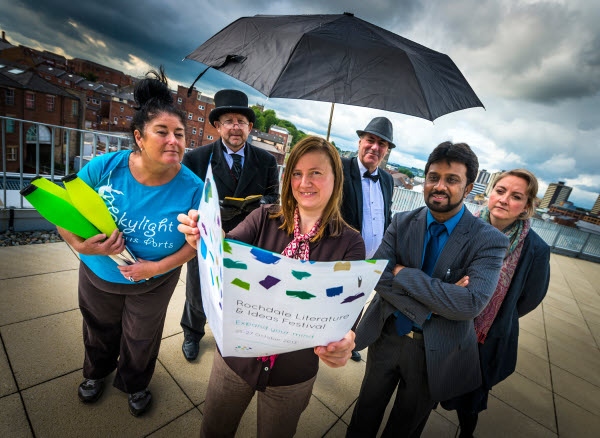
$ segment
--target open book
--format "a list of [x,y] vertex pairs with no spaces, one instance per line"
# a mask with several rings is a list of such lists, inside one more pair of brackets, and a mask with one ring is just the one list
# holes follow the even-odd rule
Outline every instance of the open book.
[[248,210],[248,209],[252,210],[258,206],[254,204],[259,202],[263,195],[250,195],[244,198],[226,197],[223,199],[222,204],[223,207],[232,207],[237,208],[240,210]]

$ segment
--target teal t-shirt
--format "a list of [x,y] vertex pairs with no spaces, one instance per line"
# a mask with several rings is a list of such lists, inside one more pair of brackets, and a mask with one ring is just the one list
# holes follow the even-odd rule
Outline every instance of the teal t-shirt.
[[[160,186],[146,186],[138,182],[131,174],[128,164],[131,151],[127,150],[97,156],[80,170],[78,176],[101,195],[118,227],[123,233],[127,246],[136,257],[151,261],[159,260],[178,251],[185,243],[185,236],[177,230],[178,222],[176,218],[179,213],[187,213],[190,208],[198,209],[203,188],[203,181],[183,165],[177,175],[169,182]],[[81,260],[97,275],[105,281],[129,284],[117,268],[117,264],[110,257],[85,255],[81,254]]]

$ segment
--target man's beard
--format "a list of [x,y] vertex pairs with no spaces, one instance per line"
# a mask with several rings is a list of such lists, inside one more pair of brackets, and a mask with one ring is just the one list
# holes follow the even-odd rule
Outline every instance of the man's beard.
[[449,201],[450,197],[445,193],[436,192],[432,192],[425,200],[427,207],[432,211],[440,213],[445,213],[453,210],[458,207],[462,204],[463,200],[462,198],[456,203],[447,202],[449,203],[445,205],[429,201],[430,197],[435,194],[442,194],[446,196]]

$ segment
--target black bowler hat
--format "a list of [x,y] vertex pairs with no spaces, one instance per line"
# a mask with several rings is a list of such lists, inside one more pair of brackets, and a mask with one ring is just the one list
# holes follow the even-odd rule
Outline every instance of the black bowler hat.
[[209,121],[213,127],[215,121],[222,115],[228,113],[237,113],[245,115],[251,124],[255,122],[255,114],[253,110],[248,107],[248,98],[246,94],[241,91],[230,89],[225,89],[217,92],[214,97],[215,107],[209,114]]
[[359,137],[366,133],[370,133],[379,137],[388,142],[390,149],[395,147],[395,144],[393,142],[393,127],[391,121],[385,117],[377,117],[372,119],[364,130],[357,130],[356,132]]

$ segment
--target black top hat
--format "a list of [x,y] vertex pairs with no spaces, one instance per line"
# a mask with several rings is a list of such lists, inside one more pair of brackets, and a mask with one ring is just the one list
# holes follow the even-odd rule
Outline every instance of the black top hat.
[[213,127],[215,121],[222,115],[228,113],[237,113],[245,115],[251,124],[255,122],[255,114],[253,110],[248,107],[248,98],[246,94],[241,91],[230,89],[225,89],[217,92],[214,97],[215,107],[209,114],[209,121]]
[[391,121],[385,117],[377,117],[372,119],[364,130],[357,130],[356,132],[359,137],[366,133],[370,133],[379,137],[388,142],[390,148],[394,148],[396,146],[393,142],[393,127]]

